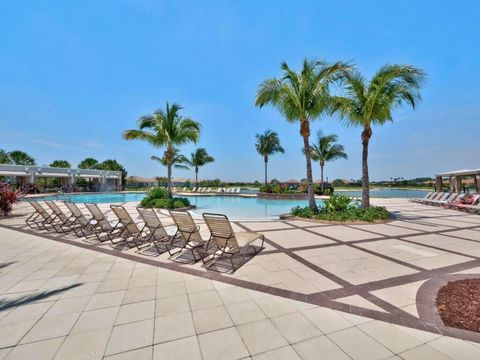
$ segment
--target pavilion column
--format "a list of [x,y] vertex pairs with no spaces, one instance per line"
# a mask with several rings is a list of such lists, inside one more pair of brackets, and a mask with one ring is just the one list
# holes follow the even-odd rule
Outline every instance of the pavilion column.
[[480,193],[480,174],[478,174],[474,176],[474,185],[477,193]]
[[441,176],[437,176],[436,179],[435,186],[435,190],[436,192],[440,192],[442,189],[442,178]]
[[462,192],[463,188],[462,190],[462,178],[461,176],[457,176],[456,179],[456,192]]

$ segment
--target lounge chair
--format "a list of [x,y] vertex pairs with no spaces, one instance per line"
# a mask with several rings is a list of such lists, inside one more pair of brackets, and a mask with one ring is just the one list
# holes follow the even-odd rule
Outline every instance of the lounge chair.
[[[172,260],[176,261],[187,262],[183,260],[182,254],[186,251],[191,252],[193,259],[193,264],[201,259],[202,261],[209,255],[208,250],[208,241],[203,240],[200,233],[200,228],[195,223],[189,212],[185,211],[180,211],[170,210],[169,212],[174,222],[177,227],[177,231],[174,238],[180,240],[180,242],[173,242],[169,245],[168,250]],[[176,247],[180,249],[175,252],[170,251]]]
[[93,230],[96,225],[93,217],[87,218],[84,214],[75,203],[65,201],[64,203],[65,205],[71,213],[73,218],[75,219],[76,226],[72,227],[74,231],[77,236],[82,236],[86,237],[91,234]]
[[457,194],[455,193],[446,192],[439,198],[438,198],[430,200],[430,199],[423,201],[424,204],[431,205],[439,205],[447,203],[450,200],[457,196]]
[[432,198],[438,194],[438,192],[429,192],[422,198],[410,198],[409,201],[417,203],[427,200]]
[[49,231],[46,225],[50,225],[55,221],[55,216],[53,212],[50,213],[40,205],[40,203],[36,201],[27,201],[35,210],[25,221],[28,226],[33,229],[34,224],[40,230],[44,230]]
[[209,187],[204,191],[208,193],[211,192],[211,187]]
[[[109,221],[103,213],[99,208],[97,204],[93,203],[85,203],[86,208],[90,212],[92,216],[91,223],[95,220],[95,224],[91,229],[93,234],[95,235],[99,242],[103,242],[109,240],[113,243],[112,238],[124,231],[123,230],[118,222],[113,221]],[[102,238],[101,234],[106,233],[106,238]],[[84,236],[88,239],[87,235]]]
[[[203,217],[211,234],[209,241],[210,242],[209,246],[215,247],[217,251],[213,256],[213,259],[205,266],[209,268],[221,259],[229,259],[232,266],[232,273],[236,271],[234,260],[238,257],[242,257],[245,262],[246,256],[248,250],[253,250],[253,255],[256,255],[263,248],[264,240],[264,235],[256,232],[234,232],[230,222],[227,216],[221,214],[205,213],[204,212]],[[251,245],[258,239],[261,239],[261,245],[259,251],[255,246]]]
[[464,196],[461,202],[462,203],[456,203],[450,208],[463,211],[467,211],[478,204],[480,200],[480,194],[474,193],[476,194],[469,194],[472,196],[466,200],[467,195]]
[[[123,230],[115,237],[110,237],[110,241],[115,245],[119,243],[124,242],[128,245],[129,248],[132,248],[128,240],[131,239],[138,250],[141,250],[141,246],[145,239],[146,238],[142,239],[142,235],[145,235],[142,228],[141,230],[138,225],[132,218],[128,212],[123,206],[119,205],[109,205],[115,215],[118,219],[117,223],[112,231],[113,232],[116,230]],[[121,240],[116,241],[112,240],[115,238],[121,238]],[[147,236],[149,239],[150,237],[148,234]]]
[[72,215],[68,215],[64,213],[62,209],[53,201],[45,201],[46,205],[51,209],[54,215],[54,221],[52,224],[52,226],[56,232],[61,233],[65,233],[72,230],[76,223],[75,219]]
[[241,189],[240,188],[236,188],[235,191],[235,193],[240,193]]
[[169,243],[173,240],[174,236],[168,234],[157,213],[154,209],[147,208],[137,207],[137,211],[139,212],[140,216],[144,222],[144,226],[141,230],[142,234],[148,229],[148,235],[145,241],[148,241],[155,246],[159,255],[169,249],[161,250],[157,244],[162,242]]

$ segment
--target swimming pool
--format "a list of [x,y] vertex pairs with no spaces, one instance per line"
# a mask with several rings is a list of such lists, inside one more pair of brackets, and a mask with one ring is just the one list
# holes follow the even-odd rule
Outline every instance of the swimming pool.
[[[277,218],[280,214],[287,213],[295,206],[308,206],[307,200],[282,200],[260,199],[253,197],[223,196],[184,196],[196,207],[192,212],[199,216],[204,212],[208,212],[223,213],[234,219]],[[114,203],[139,202],[145,197],[145,193],[95,193],[91,194],[70,194],[40,197],[36,199],[43,200],[50,200],[71,201],[77,203]],[[395,198],[393,197],[423,197],[427,191],[411,190],[387,189],[371,189],[371,197]],[[361,196],[361,191],[337,191],[336,193],[348,194],[354,196]],[[322,200],[317,200],[318,205],[322,207]]]
[[[200,217],[203,212],[212,212],[225,214],[234,219],[272,218],[278,218],[279,214],[287,213],[295,206],[305,206],[308,204],[306,200],[273,200],[231,196],[184,196],[196,207],[192,212]],[[145,197],[145,193],[98,193],[96,194],[82,194],[50,196],[36,198],[39,200],[50,200],[71,201],[77,203],[112,203],[135,202],[141,201]],[[322,202],[318,201],[320,207]]]

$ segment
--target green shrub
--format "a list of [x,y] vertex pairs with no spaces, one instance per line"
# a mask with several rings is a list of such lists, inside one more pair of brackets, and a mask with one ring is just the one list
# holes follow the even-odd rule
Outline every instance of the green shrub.
[[159,198],[155,199],[155,198],[146,197],[141,201],[140,206],[150,208],[173,209],[182,208],[190,206],[190,201],[186,198]]
[[165,199],[169,198],[168,190],[163,188],[157,187],[150,190],[150,191],[147,195],[147,197],[159,199]]
[[140,203],[141,207],[152,208],[173,209],[186,207],[191,205],[187,198],[175,198],[169,197],[168,191],[166,189],[157,187],[152,189],[147,195]]
[[351,197],[347,195],[332,195],[329,199],[325,200],[324,205],[324,211],[329,212],[333,212],[344,211],[348,209],[351,205],[352,201]]
[[325,221],[346,222],[352,221],[371,222],[379,220],[385,220],[390,218],[390,214],[385,207],[372,207],[365,209],[355,205],[349,205],[348,207],[342,210],[334,211],[321,208],[318,214],[314,214],[310,208],[297,206],[291,209],[291,213],[292,215],[304,218],[312,218]]
[[291,209],[291,213],[292,215],[301,217],[306,218],[312,218],[314,214],[312,210],[307,206],[307,207],[296,206]]
[[390,218],[390,214],[385,207],[372,207],[365,209],[355,206],[351,206],[345,210],[341,211],[325,211],[323,208],[315,217],[320,220],[333,221],[337,221],[341,222],[352,221],[373,222],[379,220],[384,220]]
[[323,195],[329,196],[333,196],[334,194],[334,188],[332,187],[328,187],[324,189]]

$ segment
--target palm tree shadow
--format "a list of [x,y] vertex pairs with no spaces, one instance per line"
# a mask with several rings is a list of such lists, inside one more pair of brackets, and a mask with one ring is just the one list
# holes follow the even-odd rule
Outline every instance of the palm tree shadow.
[[45,291],[39,293],[27,295],[20,297],[16,299],[0,299],[0,311],[6,310],[13,307],[24,305],[28,304],[32,302],[44,299],[57,294],[77,287],[82,285],[82,283],[76,283],[71,285],[57,289],[53,290]]
[[0,269],[4,268],[17,262],[15,261],[12,261],[8,262],[0,263]]

